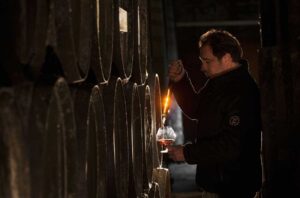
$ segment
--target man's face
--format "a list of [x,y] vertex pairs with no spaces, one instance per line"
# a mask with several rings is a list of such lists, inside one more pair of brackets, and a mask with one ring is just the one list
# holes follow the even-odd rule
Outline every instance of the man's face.
[[202,63],[201,70],[207,77],[210,77],[222,71],[223,66],[222,62],[222,58],[220,61],[216,56],[214,56],[211,48],[209,45],[205,45],[200,48],[200,54],[199,59],[200,59]]

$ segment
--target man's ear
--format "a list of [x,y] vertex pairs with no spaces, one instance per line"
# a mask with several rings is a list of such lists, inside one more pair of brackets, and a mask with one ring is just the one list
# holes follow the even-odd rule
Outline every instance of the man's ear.
[[230,65],[232,62],[232,58],[230,54],[229,53],[225,53],[223,57],[222,58],[223,63],[226,65]]

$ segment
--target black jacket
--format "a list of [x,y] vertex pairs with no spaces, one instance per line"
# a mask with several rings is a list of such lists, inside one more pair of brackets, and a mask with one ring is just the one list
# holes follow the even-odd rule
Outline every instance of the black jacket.
[[184,154],[186,161],[191,164],[197,164],[196,182],[201,187],[208,191],[215,192],[233,192],[238,190],[252,192],[259,190],[261,183],[261,165],[260,156],[261,134],[260,101],[259,91],[255,82],[248,72],[248,64],[244,61],[241,66],[220,76],[208,80],[206,84],[199,93],[195,93],[191,86],[188,76],[186,74],[183,79],[176,83],[172,84],[172,90],[178,103],[182,110],[187,116],[198,120],[197,135],[193,143],[184,145]]

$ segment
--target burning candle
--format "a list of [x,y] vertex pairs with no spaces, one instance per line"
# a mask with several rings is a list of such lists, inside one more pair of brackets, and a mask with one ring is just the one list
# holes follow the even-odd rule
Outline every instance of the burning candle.
[[164,105],[163,114],[166,115],[168,109],[170,98],[170,89],[168,89],[167,92],[167,96],[166,96]]

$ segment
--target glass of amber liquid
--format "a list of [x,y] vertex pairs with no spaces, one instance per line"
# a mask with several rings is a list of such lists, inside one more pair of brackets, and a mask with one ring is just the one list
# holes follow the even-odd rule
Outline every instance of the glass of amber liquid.
[[168,153],[168,151],[167,146],[172,145],[174,142],[176,137],[176,133],[174,131],[172,127],[168,126],[164,126],[159,128],[157,133],[156,135],[156,139],[159,144],[160,144],[161,148],[160,154],[161,152],[160,168],[162,168],[163,156],[164,153]]
[[176,135],[172,127],[168,126],[163,126],[165,127],[160,127],[156,135],[156,138],[158,142],[162,148],[161,153],[166,153],[168,152],[167,147],[168,146],[173,144],[175,140],[176,136]]
[[158,143],[159,143],[162,148],[161,153],[167,153],[168,151],[167,146],[172,145],[174,143],[176,136],[176,135],[172,127],[168,126],[164,126],[159,128],[157,133],[156,135],[156,139]]

